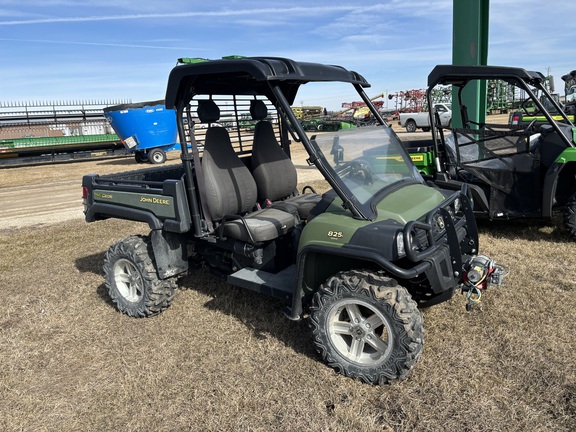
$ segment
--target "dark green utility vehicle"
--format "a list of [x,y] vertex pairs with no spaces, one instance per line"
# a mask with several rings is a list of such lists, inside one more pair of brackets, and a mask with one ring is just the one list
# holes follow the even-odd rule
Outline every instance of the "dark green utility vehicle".
[[[576,240],[576,127],[569,116],[546,89],[546,79],[541,73],[514,67],[486,66],[438,65],[432,70],[428,77],[427,101],[433,101],[434,87],[452,85],[456,96],[452,104],[454,111],[460,113],[461,124],[442,125],[437,113],[430,113],[432,128],[432,145],[434,149],[434,163],[420,169],[428,168],[428,180],[441,188],[459,190],[465,183],[472,193],[475,215],[493,220],[502,220],[522,218],[551,220],[554,214],[562,215],[563,225],[572,238]],[[510,107],[521,107],[507,118],[490,117],[487,121],[475,121],[468,116],[468,109],[464,102],[463,94],[492,86],[504,87],[508,88],[506,95]]]
[[[85,175],[82,182],[86,220],[91,222],[112,217],[146,222],[152,230],[148,236],[131,236],[111,246],[104,261],[105,284],[116,307],[130,316],[143,317],[158,313],[169,306],[175,295],[177,277],[197,268],[189,263],[199,261],[232,284],[285,299],[285,313],[291,320],[309,318],[316,347],[325,361],[343,374],[371,383],[382,383],[403,378],[419,358],[423,347],[423,321],[419,306],[429,306],[449,299],[458,290],[464,289],[472,303],[489,284],[499,284],[503,273],[493,261],[479,254],[478,236],[468,191],[448,192],[427,186],[404,147],[365,94],[368,82],[359,74],[337,66],[292,61],[286,58],[259,58],[183,61],[171,71],[164,105],[175,109],[182,151],[182,165],[158,167],[113,175]],[[351,90],[365,102],[380,125],[307,135],[290,107],[297,98],[335,94],[346,100]],[[298,193],[297,171],[290,157],[295,142],[307,152],[309,168],[315,167],[330,187],[321,195],[310,188]],[[254,125],[246,128],[247,113]]]

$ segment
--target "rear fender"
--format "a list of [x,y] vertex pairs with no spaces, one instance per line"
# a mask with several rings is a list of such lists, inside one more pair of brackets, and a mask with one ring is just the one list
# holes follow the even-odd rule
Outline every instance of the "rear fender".
[[153,214],[151,212],[138,209],[117,206],[113,204],[99,203],[94,203],[89,207],[85,213],[86,222],[92,222],[113,217],[114,218],[144,222],[148,224],[150,228],[154,230],[161,229],[163,225],[161,221]]

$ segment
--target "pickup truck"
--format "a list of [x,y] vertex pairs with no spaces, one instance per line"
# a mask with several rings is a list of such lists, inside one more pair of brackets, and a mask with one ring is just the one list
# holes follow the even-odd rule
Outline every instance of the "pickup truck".
[[[430,131],[430,122],[429,113],[427,110],[416,113],[399,113],[399,125],[405,127],[407,132],[415,132],[419,128],[426,132]],[[441,124],[444,127],[449,127],[451,123],[452,115],[451,103],[438,103],[434,104],[434,108],[439,115]]]

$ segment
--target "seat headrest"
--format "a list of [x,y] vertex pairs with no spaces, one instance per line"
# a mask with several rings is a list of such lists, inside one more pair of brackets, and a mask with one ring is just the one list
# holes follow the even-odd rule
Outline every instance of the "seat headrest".
[[267,116],[267,108],[263,100],[251,100],[250,108],[250,112],[252,119],[257,120],[262,120],[266,118]]
[[220,111],[216,103],[212,100],[199,100],[198,103],[197,114],[199,119],[201,123],[212,123],[218,121],[220,117]]

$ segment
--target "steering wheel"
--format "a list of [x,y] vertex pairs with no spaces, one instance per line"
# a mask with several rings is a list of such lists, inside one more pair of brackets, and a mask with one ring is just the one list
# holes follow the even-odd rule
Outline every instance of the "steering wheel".
[[536,117],[523,129],[526,131],[535,130],[534,127],[534,126],[538,119]]
[[362,180],[363,184],[372,184],[374,181],[373,173],[368,165],[364,162],[354,160],[341,165],[339,171],[341,172],[348,168],[349,170],[347,176],[351,178]]
[[531,100],[530,98],[523,100],[521,105],[522,111],[523,111],[525,115],[531,116],[535,116],[538,114],[539,110],[540,109],[536,106],[534,106],[534,112],[532,113],[528,112],[528,109],[526,105],[528,101],[532,101]]

